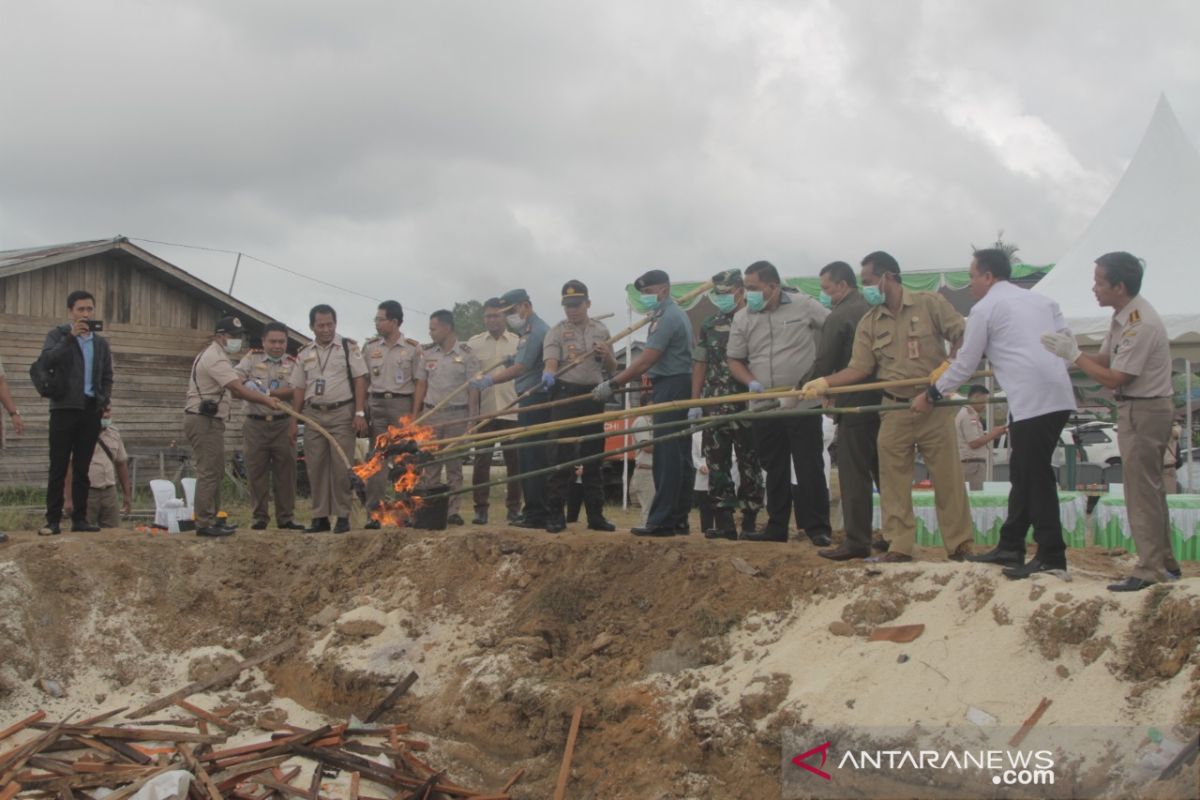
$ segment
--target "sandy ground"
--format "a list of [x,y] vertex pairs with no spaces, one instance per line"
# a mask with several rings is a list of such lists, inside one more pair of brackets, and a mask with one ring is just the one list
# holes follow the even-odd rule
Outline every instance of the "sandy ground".
[[[252,655],[297,634],[302,641],[291,654],[191,700],[209,709],[234,703],[243,738],[261,738],[256,721],[282,721],[307,726],[364,715],[410,669],[421,677],[385,721],[404,721],[433,746],[427,757],[463,785],[497,788],[519,767],[527,772],[513,793],[516,798],[550,797],[573,706],[586,707],[568,796],[604,798],[779,798],[782,730],[794,725],[959,725],[972,718],[1019,725],[1045,696],[1054,700],[1040,724],[1169,725],[1200,722],[1200,569],[1188,564],[1184,581],[1134,595],[1111,595],[1103,586],[1129,568],[1130,556],[1093,549],[1071,552],[1071,582],[1052,577],[1012,583],[987,566],[954,564],[930,549],[914,565],[829,565],[807,543],[761,544],[707,541],[695,534],[663,541],[584,531],[579,524],[560,536],[497,527],[312,536],[243,532],[228,540],[115,532],[45,538],[19,533],[0,549],[0,728],[42,707],[54,717],[79,708],[83,715],[141,702],[201,677],[236,656]],[[911,643],[872,642],[866,637],[879,625],[924,623],[925,632]]]

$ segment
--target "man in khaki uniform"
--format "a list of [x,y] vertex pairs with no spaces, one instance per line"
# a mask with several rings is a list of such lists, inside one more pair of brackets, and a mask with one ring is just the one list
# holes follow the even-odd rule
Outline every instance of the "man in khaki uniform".
[[1164,456],[1163,469],[1164,492],[1169,495],[1179,493],[1179,488],[1177,470],[1179,451],[1179,444],[1182,437],[1182,426],[1176,421],[1172,426],[1170,437]]
[[[442,439],[462,435],[467,429],[467,417],[477,415],[479,392],[474,388],[454,393],[476,376],[482,366],[467,344],[457,339],[452,311],[441,309],[430,315],[429,329],[433,343],[423,346],[416,370],[415,402],[426,412],[448,398],[447,404],[426,419],[426,423],[436,429],[435,438]],[[421,480],[426,487],[439,482],[444,468],[447,486],[452,491],[462,488],[462,459],[457,457],[424,468]],[[457,526],[465,524],[458,512],[462,495],[454,494],[449,498],[447,524]]]
[[[941,294],[909,291],[901,285],[899,265],[892,256],[879,250],[863,258],[861,276],[864,297],[874,308],[859,321],[849,365],[835,374],[805,383],[806,397],[821,397],[832,387],[858,384],[871,379],[886,381],[926,378],[935,380],[946,360],[945,341],[957,348],[965,331],[965,320]],[[911,490],[916,449],[921,452],[932,477],[938,521],[945,548],[952,560],[962,561],[970,552],[972,523],[958,455],[953,407],[938,407],[923,415],[907,409],[883,413],[878,441],[883,537],[890,542],[890,551],[874,560],[885,562],[910,562],[916,538]],[[924,390],[920,386],[882,392],[886,403],[908,403]]]
[[983,487],[992,450],[991,444],[1006,432],[1005,426],[995,426],[991,432],[985,432],[981,416],[987,408],[987,399],[990,393],[983,385],[972,385],[968,391],[968,405],[960,407],[955,420],[959,457],[964,480],[970,487],[972,491],[980,491]]
[[[618,365],[609,344],[610,332],[603,323],[589,318],[590,304],[587,286],[578,280],[569,280],[562,287],[561,300],[566,318],[551,328],[543,344],[544,366],[542,385],[554,400],[590,395],[594,388],[609,375],[617,371]],[[547,481],[547,514],[545,530],[556,534],[566,528],[564,509],[569,487],[574,479],[574,467],[561,467],[567,462],[582,457],[599,455],[605,449],[602,437],[574,444],[560,443],[553,447],[552,464],[561,466]],[[609,532],[617,528],[603,516],[604,494],[603,476],[599,458],[582,464],[583,497],[588,529]],[[551,421],[567,420],[604,412],[604,403],[589,398],[551,409]],[[593,423],[559,431],[559,437],[586,436],[603,432],[603,423]]]
[[[112,425],[112,412],[111,405],[103,411],[100,422],[101,432],[89,468],[89,487],[86,519],[89,524],[98,528],[119,528],[122,513],[128,514],[131,510],[132,491],[128,465],[128,456],[118,429]],[[64,512],[73,512],[72,498],[68,496],[64,502]],[[125,501],[120,503],[117,491],[118,481]],[[73,468],[69,466],[66,482],[69,486]]]
[[[389,425],[397,426],[402,417],[414,416],[413,397],[415,390],[415,373],[420,353],[420,345],[416,340],[403,337],[401,330],[403,312],[401,304],[393,299],[379,304],[374,321],[377,335],[364,342],[363,356],[369,372],[368,398],[367,405],[370,435],[373,447],[375,438],[386,433]],[[387,470],[383,469],[366,480],[366,504],[368,511],[374,510],[385,497],[388,484]],[[367,529],[378,529],[381,525],[379,520],[371,519],[363,526]]]
[[[294,520],[296,468],[296,421],[289,415],[246,403],[244,409],[243,438],[245,463],[251,499],[254,531],[267,529],[270,514],[269,503],[273,484],[277,526],[284,530],[303,530]],[[287,328],[283,323],[272,322],[263,327],[263,348],[250,351],[235,368],[247,389],[286,401],[292,399],[291,374],[297,360],[287,353]]]
[[[300,350],[292,372],[293,404],[329,432],[348,455],[353,452],[356,436],[366,436],[368,431],[365,414],[367,368],[358,345],[336,334],[337,314],[331,306],[321,303],[310,310],[309,319],[315,340]],[[330,532],[330,515],[336,517],[333,533],[344,533],[350,530],[351,488],[349,472],[326,439],[315,431],[307,431],[304,442],[306,467],[312,494],[312,518],[306,533]]]
[[209,537],[229,536],[235,528],[217,524],[216,517],[220,502],[220,489],[224,474],[224,442],[225,424],[231,413],[230,395],[267,408],[276,408],[279,401],[275,398],[246,388],[229,358],[241,350],[244,332],[241,320],[236,317],[224,317],[217,321],[212,342],[198,355],[193,364],[185,400],[184,433],[193,451],[197,480],[194,507],[197,535]]
[[1114,390],[1118,407],[1118,444],[1122,461],[1128,517],[1139,561],[1129,578],[1107,588],[1119,592],[1138,591],[1165,579],[1178,579],[1181,569],[1172,552],[1162,467],[1173,420],[1173,392],[1169,340],[1165,326],[1154,308],[1140,293],[1144,270],[1140,260],[1125,251],[1103,254],[1095,263],[1093,292],[1100,306],[1115,309],[1109,330],[1096,356],[1081,353],[1070,330],[1044,333],[1042,340],[1045,347],[1076,366],[1105,387]]
[[[483,304],[483,319],[485,331],[471,338],[467,343],[485,369],[491,367],[489,374],[494,375],[513,363],[517,352],[519,337],[507,329],[503,302],[498,298],[490,298]],[[475,513],[472,524],[487,525],[490,487],[481,485],[490,482],[493,447],[477,448],[473,464],[472,483],[476,488],[473,494]],[[517,395],[513,381],[493,385],[482,391],[480,398],[480,415],[493,414],[516,405]],[[521,480],[509,480],[506,487],[507,522],[512,523],[520,519],[521,503]],[[516,408],[511,413],[489,418],[478,428],[478,432],[501,432],[518,426]],[[520,473],[518,449],[502,450],[507,478]]]

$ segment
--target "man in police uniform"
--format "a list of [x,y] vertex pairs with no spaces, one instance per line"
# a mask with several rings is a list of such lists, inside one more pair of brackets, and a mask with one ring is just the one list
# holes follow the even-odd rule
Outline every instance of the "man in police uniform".
[[[850,363],[844,370],[805,384],[806,397],[823,397],[830,387],[858,384],[873,378],[882,381],[928,378],[935,381],[946,362],[945,340],[955,348],[961,343],[966,321],[940,293],[910,291],[901,284],[899,263],[888,253],[879,250],[863,258],[861,274],[864,299],[874,307],[858,324]],[[916,533],[911,494],[916,450],[921,452],[932,477],[939,527],[949,558],[962,562],[971,551],[972,521],[958,457],[953,407],[938,407],[925,414],[906,409],[883,413],[878,439],[883,537],[891,542],[889,552],[872,560],[887,562],[911,562]],[[907,404],[923,391],[919,386],[882,392],[886,402]]]
[[[544,366],[543,346],[549,327],[533,310],[529,294],[523,289],[513,289],[501,296],[507,323],[519,336],[517,351],[512,365],[492,374],[486,375],[472,381],[472,387],[482,392],[497,384],[513,381],[519,399],[518,408],[542,404],[549,400],[541,382]],[[525,505],[521,519],[513,523],[517,527],[541,529],[545,527],[548,514],[546,503],[546,479],[544,475],[525,477],[521,482]],[[519,449],[520,473],[528,473],[548,467],[549,454],[547,446],[532,446]],[[537,409],[532,411],[519,410],[518,425],[522,427],[549,422],[551,409]],[[523,437],[526,442],[544,441],[544,436]]]
[[965,483],[969,485],[972,491],[982,491],[987,472],[987,466],[991,458],[992,444],[1006,432],[1005,426],[995,426],[991,432],[984,432],[983,415],[986,411],[988,398],[990,393],[987,388],[981,385],[971,385],[968,390],[968,404],[961,407],[957,413],[955,421],[960,462]]
[[[636,361],[593,390],[593,399],[605,403],[614,395],[613,388],[648,373],[653,382],[653,403],[690,399],[692,336],[691,324],[686,314],[671,298],[669,276],[662,269],[645,272],[633,285],[641,294],[642,304],[651,311],[649,330],[645,348]],[[663,441],[664,431],[656,433],[653,454],[654,498],[646,523],[632,530],[633,535],[662,537],[688,533],[688,519],[693,482],[690,437],[679,435]],[[661,412],[653,415],[653,425],[687,420],[687,410]],[[682,427],[665,433],[683,433]]]
[[[457,339],[453,313],[443,309],[430,314],[429,328],[432,344],[423,345],[416,369],[416,386],[414,401],[426,413],[449,397],[445,405],[424,421],[436,430],[435,439],[445,439],[465,434],[467,427],[467,417],[477,415],[479,391],[454,392],[474,378],[481,368],[477,358],[466,343]],[[462,488],[462,457],[455,458],[425,467],[422,473],[422,484],[427,487],[438,482],[444,470],[448,487],[452,491]],[[458,511],[461,501],[461,494],[454,494],[449,497],[447,524],[460,527],[464,522]]]
[[[772,388],[794,388],[812,375],[821,329],[830,312],[810,297],[785,290],[777,269],[767,261],[758,261],[746,269],[745,284],[748,305],[734,315],[726,355],[731,374],[753,393]],[[791,474],[794,467],[798,491],[795,506],[798,525],[814,544],[823,547],[831,543],[828,491],[824,473],[822,418],[816,415],[754,420],[752,426],[756,448],[766,474],[767,525],[763,531],[742,535],[748,541],[787,541],[789,520],[792,510]]]
[[[374,320],[377,335],[367,340],[361,350],[369,372],[368,398],[367,405],[370,438],[373,446],[375,438],[387,433],[388,425],[397,426],[402,417],[415,416],[413,401],[415,389],[415,373],[420,354],[420,345],[416,340],[405,338],[402,333],[403,313],[401,304],[393,299],[379,303]],[[385,496],[388,483],[387,469],[383,469],[366,480],[366,506],[369,512],[375,510]],[[370,519],[363,527],[367,529],[378,529],[381,525],[380,520]]]
[[[880,420],[878,413],[852,413],[833,416],[836,427],[836,457],[845,539],[838,547],[817,552],[819,556],[836,561],[865,558],[871,554],[873,523],[873,492],[879,481],[877,442]],[[821,293],[820,302],[831,310],[823,326],[821,342],[814,371],[816,376],[829,376],[845,368],[850,361],[858,323],[871,309],[859,290],[856,277],[851,266],[845,262],[835,260],[820,270]],[[878,405],[882,399],[878,390],[835,395],[832,400],[833,407],[861,407]]]
[[[337,313],[330,305],[320,304],[310,310],[309,318],[314,340],[299,351],[292,373],[293,405],[327,430],[347,454],[353,453],[356,437],[368,434],[365,410],[368,371],[358,345],[336,333]],[[336,517],[333,533],[344,533],[350,530],[351,488],[349,472],[334,452],[329,442],[315,431],[306,431],[304,444],[307,472],[312,494],[312,520],[305,532],[314,533],[331,531],[329,516]]]
[[[701,452],[707,465],[709,484],[708,493],[714,516],[712,529],[704,531],[706,538],[737,539],[734,510],[741,508],[743,533],[755,533],[757,514],[763,503],[763,471],[754,447],[750,422],[736,421],[714,427],[707,427],[702,432]],[[740,269],[729,269],[712,276],[714,287],[709,297],[719,311],[703,321],[692,354],[693,362],[691,398],[719,397],[739,393],[744,389],[732,376],[726,357],[729,335],[734,314],[745,306],[744,283]],[[717,406],[693,407],[688,412],[689,419],[698,420],[705,415],[714,416],[746,412],[746,403],[726,403]],[[739,481],[736,489],[733,480],[733,455],[736,450]]]
[[[489,298],[483,305],[483,322],[486,330],[468,340],[468,345],[483,365],[493,376],[511,364],[516,355],[519,337],[507,329],[502,301],[498,298]],[[499,412],[515,407],[517,396],[512,381],[492,386],[480,394],[480,415],[499,414],[489,418],[478,427],[478,432],[501,432],[518,426],[516,410],[506,414]],[[491,481],[493,446],[477,447],[472,471],[473,497],[475,513],[471,523],[481,525],[488,523],[490,486],[483,485]],[[521,484],[519,480],[509,480],[505,488],[506,493],[507,521],[513,523],[519,520],[521,507]],[[502,450],[507,477],[511,478],[520,473],[518,449]]]
[[1125,483],[1124,488],[1129,520],[1139,562],[1127,580],[1108,586],[1109,590],[1120,592],[1138,591],[1166,579],[1178,579],[1181,569],[1172,552],[1167,504],[1162,479],[1162,466],[1173,420],[1173,390],[1168,331],[1155,309],[1140,293],[1144,270],[1141,260],[1126,252],[1111,252],[1095,261],[1093,292],[1100,306],[1114,308],[1111,326],[1097,355],[1081,354],[1071,331],[1047,332],[1042,337],[1044,346],[1115,392],[1118,406],[1117,433]]
[[[296,468],[296,421],[288,415],[247,403],[244,407],[245,420],[243,426],[244,457],[250,492],[253,518],[252,530],[267,529],[270,514],[269,501],[273,487],[277,526],[284,530],[303,530],[294,520]],[[296,361],[287,351],[287,327],[281,322],[272,322],[263,327],[263,348],[253,350],[237,365],[236,370],[246,388],[286,401],[292,399],[291,373]]]
[[[561,288],[562,303],[566,318],[551,329],[544,342],[544,369],[541,383],[555,400],[589,395],[606,375],[615,372],[618,366],[609,343],[610,333],[603,323],[589,318],[590,302],[586,285],[577,280],[570,280]],[[583,501],[590,530],[615,531],[616,527],[603,516],[604,488],[600,461],[596,459],[582,464]],[[575,467],[563,467],[547,481],[547,532],[558,533],[565,529],[566,523],[563,510],[569,488],[574,479]],[[580,457],[597,456],[604,450],[604,439],[595,438],[579,443],[559,443],[554,447],[553,464],[561,465]],[[551,410],[551,420],[565,420],[604,412],[604,404],[590,398],[557,407]],[[603,433],[603,423],[594,423],[557,432],[560,437],[585,436]]]
[[198,535],[209,537],[229,536],[235,528],[216,523],[220,503],[220,490],[224,475],[224,432],[231,410],[230,395],[267,409],[276,409],[280,403],[277,398],[246,388],[230,360],[242,347],[244,329],[240,318],[229,316],[217,321],[212,342],[195,358],[189,378],[185,401],[184,433],[192,449],[197,481],[194,502],[194,516]]

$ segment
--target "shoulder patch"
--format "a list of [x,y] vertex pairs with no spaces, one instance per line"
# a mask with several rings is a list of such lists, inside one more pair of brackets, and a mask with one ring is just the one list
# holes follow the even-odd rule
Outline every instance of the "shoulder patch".
[[1131,313],[1129,317],[1129,323],[1137,323],[1141,321],[1140,312],[1135,308]]
[[371,344],[382,340],[382,337],[377,335],[377,336],[370,337],[364,341],[364,344]]
[[462,350],[468,353],[472,352],[471,348],[467,342],[459,341],[458,343]]
[[404,341],[408,344],[414,346],[420,346],[420,344],[416,339],[406,338]]
[[358,347],[357,341],[351,338],[347,337],[341,337],[345,342],[352,347]]

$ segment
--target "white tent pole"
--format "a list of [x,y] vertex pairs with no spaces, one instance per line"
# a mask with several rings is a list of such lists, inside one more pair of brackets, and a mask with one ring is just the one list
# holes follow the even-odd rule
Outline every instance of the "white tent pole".
[[1183,436],[1182,449],[1187,451],[1187,460],[1185,464],[1185,473],[1188,479],[1188,486],[1183,487],[1184,493],[1191,493],[1196,483],[1194,472],[1194,457],[1191,452],[1192,444],[1192,426],[1193,422],[1192,409],[1192,363],[1190,358],[1184,358],[1185,371],[1185,415],[1186,425]]

